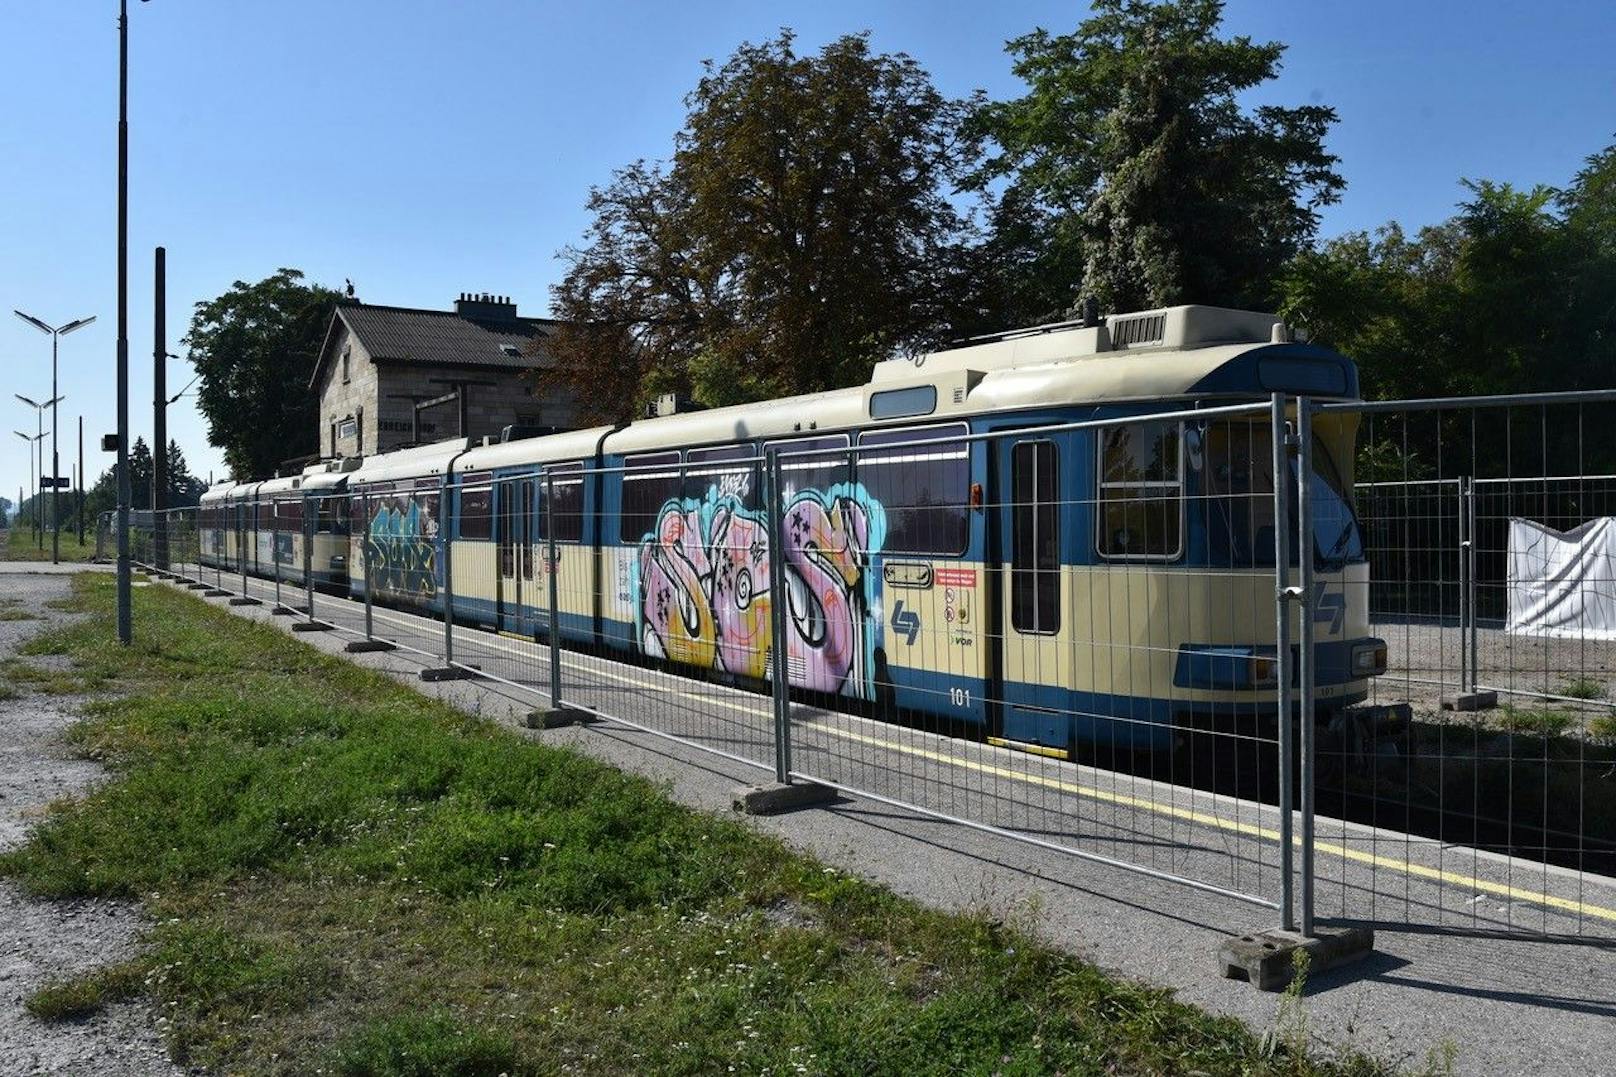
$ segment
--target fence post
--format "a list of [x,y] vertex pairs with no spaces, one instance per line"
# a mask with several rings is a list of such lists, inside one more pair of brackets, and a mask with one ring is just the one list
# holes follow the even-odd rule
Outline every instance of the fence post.
[[[258,599],[251,597],[249,593],[248,563],[244,552],[239,593],[227,599],[228,605],[236,607],[256,606],[261,604]],[[269,532],[271,536],[271,548],[273,552],[274,519],[272,499],[269,523]],[[253,564],[257,566],[256,549],[256,536],[260,528],[254,527],[250,533],[253,535],[254,549]],[[255,504],[255,512],[261,514],[263,506],[262,502]],[[254,522],[261,523],[261,519]]]
[[1275,661],[1280,833],[1280,897],[1281,929],[1295,931],[1293,820],[1294,754],[1291,685],[1290,608],[1297,595],[1290,587],[1289,560],[1289,451],[1285,395],[1275,392],[1271,398],[1270,411],[1273,488],[1276,638]]
[[[351,579],[356,564],[363,564],[365,575],[363,599],[364,639],[350,641],[344,646],[347,653],[362,653],[391,651],[397,649],[394,643],[378,639],[374,636],[373,593],[374,585],[368,546],[370,511],[370,494],[361,494],[356,498],[351,494],[345,494],[349,501],[347,517],[348,521],[350,554],[354,545],[356,518],[361,529],[357,534],[359,557],[348,556],[345,562]],[[354,511],[356,501],[359,507],[358,517]]]
[[1468,478],[1461,475],[1458,481],[1457,498],[1459,573],[1460,664],[1459,679],[1456,692],[1461,693],[1468,691],[1472,680],[1469,670],[1469,625],[1473,615],[1469,571],[1469,554],[1472,542],[1469,530],[1468,495]]
[[1469,691],[1479,697],[1479,607],[1477,591],[1477,518],[1475,477],[1466,479],[1465,511],[1467,516],[1467,534],[1469,538],[1469,548],[1467,552],[1467,570],[1470,612],[1469,625],[1469,670],[1470,676]]
[[304,501],[304,510],[300,518],[299,533],[303,540],[303,561],[306,620],[294,622],[291,629],[296,632],[328,631],[332,625],[316,620],[315,612],[312,546],[313,529],[309,525],[309,509],[312,505],[314,518],[318,519],[319,495]]
[[1314,653],[1314,620],[1318,597],[1315,593],[1313,553],[1312,486],[1312,402],[1309,397],[1297,397],[1296,448],[1298,491],[1297,495],[1298,583],[1301,593],[1298,674],[1300,700],[1301,858],[1300,930],[1305,937],[1314,935],[1314,823],[1316,769],[1315,764],[1316,657]]
[[551,708],[558,711],[562,706],[558,596],[556,530],[554,516],[555,497],[553,472],[548,468],[543,471],[545,486],[544,518],[546,539],[546,571],[548,598],[548,640]]
[[444,651],[444,663],[442,667],[422,669],[419,674],[422,680],[433,681],[464,679],[472,676],[470,668],[456,665],[453,652],[454,637],[453,532],[445,525],[451,514],[451,475],[447,470],[440,485],[438,519],[442,550],[443,647]]
[[545,544],[548,618],[547,639],[549,670],[549,708],[529,712],[526,722],[529,728],[552,728],[590,720],[589,712],[565,705],[562,700],[560,623],[559,618],[559,558],[556,536],[554,476],[547,466],[541,473],[544,486],[543,518],[545,527]]
[[770,578],[771,625],[770,650],[772,669],[773,708],[775,731],[776,781],[784,786],[791,783],[791,762],[789,712],[788,610],[789,590],[785,573],[783,545],[786,535],[784,520],[784,502],[780,480],[778,450],[770,447],[765,455],[766,477],[764,495],[765,519],[770,529],[768,551]]

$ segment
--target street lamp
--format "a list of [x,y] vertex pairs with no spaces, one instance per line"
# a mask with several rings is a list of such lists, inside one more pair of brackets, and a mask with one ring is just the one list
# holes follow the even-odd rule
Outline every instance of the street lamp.
[[55,398],[52,402],[53,409],[52,448],[52,502],[53,536],[52,561],[59,564],[60,526],[58,473],[59,469],[58,436],[58,416],[54,407],[62,398],[57,395],[57,370],[58,342],[60,337],[95,322],[95,315],[74,320],[57,327],[53,326],[38,318],[18,310],[13,310],[17,317],[52,337],[52,393]]
[[[43,437],[42,433],[37,436],[14,430],[14,434],[29,444],[27,455],[30,472],[30,486],[33,487],[35,481],[33,473],[35,466],[35,456],[34,447]],[[31,525],[37,524],[39,504],[37,490],[35,500]],[[20,502],[17,508],[19,515],[23,507]],[[42,550],[42,536],[39,541]]]
[[[36,484],[35,495],[35,509],[34,514],[36,521],[40,520],[39,510],[41,493],[39,488],[43,486],[42,440],[44,436],[42,421],[43,412],[47,408],[53,408],[53,427],[55,414],[54,407],[65,397],[57,397],[43,403],[39,403],[28,397],[21,394],[13,394],[17,399],[27,405],[36,409],[36,427],[38,431],[34,439],[39,444],[39,477]],[[40,521],[39,529],[38,548],[43,553],[43,523]],[[53,503],[53,517],[57,506]]]

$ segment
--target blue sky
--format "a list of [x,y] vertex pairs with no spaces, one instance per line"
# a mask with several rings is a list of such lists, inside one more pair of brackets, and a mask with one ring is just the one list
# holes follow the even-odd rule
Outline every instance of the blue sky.
[[[131,404],[135,434],[151,430],[151,248],[167,246],[170,349],[175,351],[195,302],[288,265],[335,286],[350,277],[365,301],[444,308],[464,289],[514,295],[524,313],[542,313],[560,266],[555,253],[581,234],[587,190],[624,162],[666,155],[702,62],[790,25],[808,49],[844,32],[871,30],[876,48],[915,55],[946,93],[1016,94],[1002,42],[1037,25],[1066,31],[1084,15],[1084,4],[1037,2],[600,3],[410,0],[154,0],[131,11]],[[1542,3],[1231,0],[1225,22],[1229,31],[1289,43],[1283,75],[1253,101],[1330,103],[1342,116],[1330,139],[1349,184],[1342,202],[1324,215],[1326,236],[1395,219],[1414,227],[1450,214],[1465,175],[1527,184],[1564,182],[1586,156],[1616,138],[1616,4],[1576,0]],[[116,0],[0,0],[0,370],[2,374],[0,492],[12,498],[29,477],[17,429],[32,430],[33,416],[9,394],[49,395],[49,340],[7,313],[16,306],[56,323],[95,313],[98,323],[62,341],[64,475],[76,416],[85,414],[91,478],[109,463],[95,448],[98,433],[114,428]],[[221,465],[188,398],[171,409],[170,430],[204,478]],[[186,363],[170,360],[170,393],[191,377]]]

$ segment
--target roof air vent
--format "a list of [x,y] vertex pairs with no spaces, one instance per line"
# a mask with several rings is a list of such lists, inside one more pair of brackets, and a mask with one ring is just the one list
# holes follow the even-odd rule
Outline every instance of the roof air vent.
[[1112,347],[1116,349],[1162,345],[1164,337],[1166,318],[1162,312],[1132,317],[1114,317],[1108,320]]

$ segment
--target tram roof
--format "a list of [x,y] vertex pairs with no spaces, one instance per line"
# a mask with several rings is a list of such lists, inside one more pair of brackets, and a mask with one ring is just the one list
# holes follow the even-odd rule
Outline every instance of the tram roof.
[[[761,438],[782,438],[889,425],[912,425],[1007,411],[1054,406],[1099,406],[1234,397],[1253,399],[1280,390],[1332,397],[1356,397],[1356,373],[1349,360],[1325,348],[1289,342],[1276,315],[1205,307],[1177,307],[1112,317],[1095,326],[1060,326],[1026,331],[921,356],[878,362],[868,385],[638,421],[606,438],[605,450],[621,454]],[[930,409],[876,418],[871,402],[884,393],[933,386],[936,400]]]
[[355,486],[400,478],[418,478],[442,474],[456,456],[470,448],[471,439],[457,438],[366,457],[360,467],[348,474],[350,485]]

